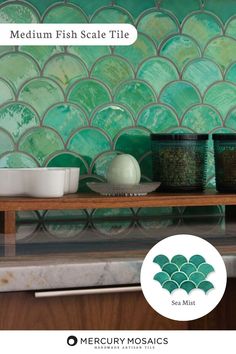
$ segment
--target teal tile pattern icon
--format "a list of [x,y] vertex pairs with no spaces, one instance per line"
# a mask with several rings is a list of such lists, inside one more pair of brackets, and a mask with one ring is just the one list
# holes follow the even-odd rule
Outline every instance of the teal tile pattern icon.
[[171,294],[174,290],[179,289],[184,289],[188,295],[193,289],[199,289],[204,291],[206,295],[209,290],[214,289],[214,285],[210,281],[206,280],[207,276],[211,273],[215,271],[213,266],[207,263],[205,259],[200,255],[193,255],[189,260],[183,255],[175,255],[171,260],[166,256],[161,254],[156,256],[152,261],[157,264],[161,268],[161,272],[159,272],[154,275],[154,280],[160,283],[163,289],[165,289]]
[[[27,1],[0,1],[0,23],[100,23],[105,22],[128,23],[135,25],[138,31],[138,40],[132,45],[128,47],[44,46],[0,47],[0,167],[69,166],[81,166],[81,191],[89,180],[104,180],[107,166],[112,157],[121,152],[133,154],[138,160],[141,166],[143,180],[148,181],[152,179],[149,136],[150,132],[186,132],[211,133],[219,131],[226,132],[236,132],[235,112],[236,108],[236,3],[231,0],[129,0],[92,0],[42,1],[31,0]],[[208,161],[207,184],[214,187],[214,164],[211,143]]]

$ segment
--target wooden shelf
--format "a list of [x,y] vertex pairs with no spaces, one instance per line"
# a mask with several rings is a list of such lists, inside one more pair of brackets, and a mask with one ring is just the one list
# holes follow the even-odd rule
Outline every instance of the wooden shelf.
[[160,207],[183,206],[202,206],[225,205],[236,205],[236,194],[226,194],[209,191],[205,193],[178,193],[173,194],[161,193],[152,193],[146,196],[130,197],[108,197],[90,193],[91,194],[77,194],[67,195],[61,198],[35,198],[17,197],[13,198],[7,197],[0,197],[0,211],[5,212],[5,211],[38,210],[65,210],[74,209],[105,208],[120,208],[143,207]]
[[0,231],[4,237],[4,242],[6,246],[6,254],[11,255],[11,253],[8,249],[8,245],[10,250],[12,249],[11,245],[15,243],[16,223],[16,211],[39,210],[55,210],[90,209],[113,208],[165,207],[198,206],[203,206],[226,205],[226,224],[227,230],[235,232],[234,224],[232,228],[232,221],[236,222],[236,194],[229,194],[219,193],[212,191],[208,191],[204,193],[176,193],[172,194],[164,193],[152,193],[146,196],[134,197],[107,197],[92,193],[88,194],[77,194],[67,195],[61,198],[40,198],[12,197],[0,197]]

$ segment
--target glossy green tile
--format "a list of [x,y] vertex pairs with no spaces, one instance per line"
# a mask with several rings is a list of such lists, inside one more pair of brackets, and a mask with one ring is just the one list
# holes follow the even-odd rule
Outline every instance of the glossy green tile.
[[125,9],[113,6],[109,6],[109,7],[99,9],[92,17],[91,22],[94,23],[128,23],[132,25],[133,21],[130,15]]
[[134,78],[134,73],[129,63],[120,57],[116,56],[106,56],[97,61],[94,66],[91,73],[91,77],[98,79],[108,85],[111,90],[113,90],[120,84],[124,81],[129,80]]
[[168,290],[169,293],[171,294],[174,290],[178,289],[178,284],[175,282],[170,280],[165,282],[164,282],[162,286],[164,290],[165,289]]
[[51,78],[58,82],[58,83],[64,90],[68,87],[74,82],[79,79],[86,78],[88,74],[87,70],[84,64],[77,57],[67,54],[59,54],[52,57],[46,64],[43,71],[43,75]]
[[0,100],[0,104],[2,104],[12,100],[14,100],[15,96],[13,91],[11,87],[7,82],[2,79],[0,79],[0,93],[1,91]]
[[141,62],[150,57],[158,55],[157,54],[157,50],[153,41],[147,36],[142,33],[139,33],[137,39],[135,43],[129,46],[116,46],[114,50],[114,53],[123,57],[127,59],[133,66],[136,69]]
[[186,263],[182,265],[180,269],[180,271],[184,272],[188,277],[193,273],[197,271],[197,269],[195,265],[191,263]]
[[229,113],[225,121],[225,126],[228,128],[236,129],[236,108],[231,111]]
[[41,1],[35,0],[28,0],[28,3],[32,4],[41,14],[50,6],[54,4],[55,4],[55,0],[45,0]]
[[172,274],[178,271],[178,267],[174,264],[170,263],[166,263],[168,264],[165,264],[162,268],[163,271],[167,273],[171,276],[172,276]]
[[186,291],[188,295],[192,290],[196,289],[196,284],[191,281],[187,280],[187,281],[182,282],[180,286],[180,288]]
[[31,78],[39,75],[39,70],[37,65],[28,55],[21,53],[12,53],[14,52],[6,54],[1,57],[0,64],[0,77],[8,81],[16,90],[27,80]]
[[160,3],[160,8],[164,10],[167,10],[171,12],[178,18],[179,22],[181,22],[184,18],[186,16],[193,11],[199,10],[201,7],[200,3],[201,4],[200,0],[180,0],[182,1],[176,0],[161,0]]
[[205,280],[206,281],[202,281],[198,286],[198,288],[202,290],[203,290],[206,294],[209,290],[214,289],[214,285],[209,281]]
[[82,11],[77,7],[71,4],[58,4],[49,9],[45,14],[43,20],[44,23],[84,23],[88,22],[86,17]]
[[109,92],[107,88],[100,82],[90,79],[86,79],[88,80],[83,80],[78,82],[70,91],[68,96],[68,100],[75,103],[79,105],[89,114],[98,106],[111,102],[111,97]]
[[178,35],[168,39],[166,42],[164,42],[160,50],[160,55],[161,55],[173,61],[180,71],[182,70],[182,69],[188,62],[201,56],[201,52],[195,41],[194,42],[191,38],[184,35]]
[[212,40],[207,46],[204,52],[204,57],[212,60],[216,62],[221,68],[221,69],[225,71],[235,60],[236,43],[235,39],[228,37],[222,36]]
[[92,119],[91,125],[98,128],[103,129],[109,136],[112,139],[116,136],[119,131],[127,127],[133,126],[134,122],[133,118],[129,112],[124,107],[117,105],[111,105],[103,107],[96,112]]
[[127,129],[118,136],[116,141],[115,144],[115,150],[125,153],[133,155],[136,159],[140,159],[145,153],[151,150],[150,141],[150,136],[149,132],[142,128],[129,128],[131,129]]
[[213,106],[214,107],[221,113],[223,117],[225,117],[229,110],[235,106],[236,86],[228,82],[220,82],[215,84],[211,87],[209,89],[206,93],[204,99],[204,103],[206,103]]
[[95,176],[96,175],[103,177],[105,180],[106,178],[107,170],[109,165],[114,158],[118,155],[118,152],[114,151],[110,152],[106,152],[95,159],[92,168],[92,172]]
[[59,135],[54,131],[48,128],[40,127],[29,131],[27,134],[23,135],[19,143],[19,150],[29,154],[32,154],[37,161],[42,165],[49,156],[55,152],[63,150],[64,146],[61,140]]
[[45,228],[53,237],[57,239],[68,240],[74,239],[74,238],[79,236],[79,235],[85,228],[87,224],[86,213],[82,210],[48,210],[44,217],[44,224]]
[[86,163],[82,160],[83,159],[75,154],[66,152],[67,153],[60,153],[53,156],[47,162],[47,166],[52,167],[80,167],[80,176],[88,173]]
[[143,158],[139,163],[141,171],[141,175],[146,177],[147,178],[151,181],[153,178],[153,174],[152,157],[151,152]]
[[205,9],[215,14],[224,22],[226,22],[231,16],[235,15],[236,11],[236,4],[234,0],[227,0],[227,6],[225,0],[206,0]]
[[14,152],[7,154],[0,158],[0,167],[3,168],[28,168],[37,167],[38,165],[36,161],[31,157],[23,153],[19,152]]
[[[150,230],[153,230],[155,232],[159,232],[167,227],[172,227],[176,226],[179,222],[180,220],[180,216],[177,208],[168,207],[166,208],[142,208],[138,211],[139,221],[140,224],[144,230],[147,230],[147,232],[150,236]],[[151,216],[153,217],[149,219],[145,219],[146,216]]]
[[8,132],[16,142],[24,132],[31,128],[39,125],[39,120],[37,116],[34,111],[30,109],[27,105],[20,103],[11,103],[7,104],[0,108],[0,126]]
[[111,54],[111,50],[109,46],[70,46],[66,48],[68,52],[77,56],[84,62],[89,69],[90,69],[95,62],[97,60],[101,57]]
[[197,285],[205,279],[205,275],[203,273],[199,272],[195,272],[191,274],[189,278],[192,281]]
[[171,35],[172,34],[177,33],[179,32],[179,28],[177,24],[174,20],[174,19],[164,12],[161,12],[157,10],[153,10],[145,13],[143,15],[138,23],[137,28],[139,32],[142,32],[149,36],[156,44],[158,44],[165,38]]
[[227,24],[225,31],[225,34],[232,37],[236,39],[236,18],[232,18]]
[[171,262],[172,263],[176,264],[179,269],[183,264],[188,262],[186,257],[182,255],[176,255],[172,257]]
[[204,262],[205,263],[201,263],[199,266],[198,271],[202,273],[206,276],[208,276],[210,273],[215,271],[212,265]]
[[41,67],[43,66],[48,59],[50,57],[55,54],[59,53],[63,51],[63,48],[58,46],[21,46],[20,45],[19,50],[28,54],[34,58],[38,63]]
[[235,84],[236,82],[236,63],[233,63],[228,69],[225,75],[225,80],[226,80],[230,81]]
[[[206,234],[207,230],[210,231],[210,229],[219,223],[221,219],[221,211],[220,207],[216,206],[215,207],[209,206],[203,207],[205,206],[202,206],[198,207],[186,207],[183,213],[183,225],[185,225],[192,229],[198,226],[198,230],[200,230],[199,225],[204,223],[205,227],[204,230],[204,234]],[[207,220],[204,222],[203,216],[207,214]]]
[[148,107],[141,112],[138,118],[137,125],[140,126],[144,127],[148,129],[153,133],[157,133],[164,132],[168,131],[171,128],[177,127],[179,124],[176,114],[168,107],[158,104],[156,104]]
[[197,105],[186,112],[181,123],[182,126],[188,127],[194,130],[195,132],[200,133],[205,133],[209,132],[218,127],[222,127],[223,123],[218,112],[217,112],[211,107],[204,105]]
[[158,94],[159,94],[162,88],[167,84],[172,81],[180,79],[177,71],[175,67],[169,60],[165,58],[155,57],[156,58],[151,58],[146,61],[143,63],[138,71],[137,76],[138,78],[148,82],[153,88],[156,92]]
[[0,46],[0,55],[4,54],[2,53],[12,52],[13,51],[14,52],[15,51],[15,47],[11,46]]
[[0,130],[0,154],[6,153],[6,152],[14,150],[14,143],[10,135],[9,135],[5,132],[2,130]]
[[35,23],[39,22],[39,17],[37,13],[34,8],[30,6],[25,3],[15,3],[17,2],[12,3],[6,2],[0,9],[0,23]]
[[170,106],[175,110],[179,117],[181,117],[184,112],[191,106],[195,104],[201,103],[201,99],[197,91],[190,83],[182,81],[178,81],[180,82],[175,82],[168,85],[162,92],[160,97],[160,101],[165,104]]
[[55,129],[60,135],[65,142],[74,131],[88,124],[86,117],[84,113],[80,108],[75,105],[71,104],[58,104],[50,109],[46,114],[43,120],[43,125],[48,126]]
[[183,72],[183,79],[192,83],[198,88],[202,95],[206,90],[207,88],[215,82],[223,79],[219,66],[212,61],[207,59],[197,59],[187,64]]
[[199,46],[203,49],[208,42],[215,37],[223,34],[222,24],[213,14],[209,13],[200,12],[196,13],[190,15],[185,21],[182,29],[182,33],[190,36],[195,39]]
[[156,1],[154,0],[148,0],[142,1],[132,0],[126,1],[128,0],[117,0],[115,1],[116,5],[117,5],[126,9],[133,17],[134,18],[138,17],[142,12],[148,9],[153,8],[156,6]]
[[156,273],[153,279],[157,281],[162,285],[164,283],[168,280],[170,280],[170,276],[165,272],[158,272],[160,273]]
[[95,0],[91,1],[83,0],[70,0],[67,2],[75,4],[81,8],[87,15],[91,16],[95,11],[101,7],[103,7],[107,6],[111,4],[111,0]]
[[131,80],[133,81],[126,82],[120,86],[118,88],[115,94],[114,98],[115,102],[121,103],[128,107],[134,114],[136,116],[143,106],[145,106],[151,103],[153,103],[157,101],[157,99],[154,92],[151,87],[150,87],[144,82],[136,80]]
[[64,96],[62,91],[59,85],[54,82],[54,81],[47,78],[41,78],[33,79],[25,84],[21,90],[19,94],[19,99],[29,104],[34,107],[40,116],[51,106],[56,103],[64,100]]
[[[109,235],[112,237],[111,238],[115,236],[123,233],[127,230],[128,231],[131,225],[132,221],[132,217],[133,215],[131,210],[129,209],[125,209],[121,208],[123,209],[97,209],[93,214],[93,224],[95,228],[103,234],[105,235]],[[129,219],[125,220],[120,220],[122,221],[116,220],[115,222],[109,221],[109,217],[125,218],[129,217]],[[98,219],[103,218],[103,220]],[[105,218],[106,221],[104,221]]]
[[169,263],[169,258],[165,255],[157,255],[153,260],[154,263],[158,264],[161,268],[162,270],[164,266]]
[[171,280],[172,280],[176,282],[180,286],[182,282],[187,280],[188,279],[185,273],[177,271],[177,273],[176,271],[173,275],[172,273]]
[[193,255],[189,260],[190,263],[194,264],[197,269],[198,269],[198,267],[202,264],[206,262],[204,257],[200,255]]
[[83,157],[86,162],[90,165],[96,156],[101,153],[110,150],[111,146],[109,141],[107,137],[100,131],[93,128],[86,128],[80,130],[72,136],[68,144],[67,149],[77,153]]

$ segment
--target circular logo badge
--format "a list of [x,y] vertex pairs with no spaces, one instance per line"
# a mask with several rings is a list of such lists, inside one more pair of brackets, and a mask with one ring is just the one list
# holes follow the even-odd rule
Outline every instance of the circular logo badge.
[[220,301],[225,291],[227,279],[227,274],[225,265],[221,256],[214,246],[205,240],[199,237],[191,235],[177,235],[166,238],[159,242],[149,251],[144,260],[141,271],[141,285],[143,293],[147,301],[156,312],[170,319],[181,321],[193,320],[201,317],[212,311]]

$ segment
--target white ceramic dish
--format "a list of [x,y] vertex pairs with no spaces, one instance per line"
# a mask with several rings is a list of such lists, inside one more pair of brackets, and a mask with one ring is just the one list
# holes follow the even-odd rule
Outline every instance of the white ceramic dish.
[[160,182],[150,182],[142,183],[134,185],[115,185],[107,183],[97,182],[88,182],[87,184],[89,188],[93,191],[98,193],[102,195],[113,196],[140,196],[145,195],[156,190],[160,185]]
[[43,168],[0,168],[0,196],[26,196],[46,198],[62,197],[64,194],[77,192],[79,182],[80,168]]

